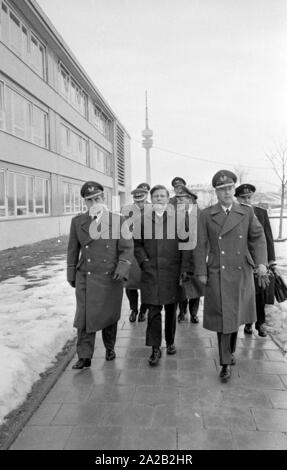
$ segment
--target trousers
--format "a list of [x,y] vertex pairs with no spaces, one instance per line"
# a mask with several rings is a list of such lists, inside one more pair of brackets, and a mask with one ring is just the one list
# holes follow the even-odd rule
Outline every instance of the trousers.
[[238,331],[229,334],[225,334],[220,332],[217,333],[219,354],[220,364],[221,365],[230,365],[232,361],[232,354],[235,352],[237,339]]
[[[161,346],[162,338],[162,318],[161,313],[163,305],[148,305],[148,317],[146,335],[146,346],[154,346],[158,347]],[[177,303],[164,305],[165,313],[165,340],[167,345],[170,345],[174,343],[175,334],[176,330],[176,309]]]
[[[78,357],[84,359],[88,358],[90,359],[93,357],[94,351],[96,332],[88,333],[84,330],[78,329],[77,332],[77,353]],[[116,322],[102,330],[102,337],[104,345],[106,349],[114,349],[115,344],[116,340],[117,330],[117,326],[118,322]]]

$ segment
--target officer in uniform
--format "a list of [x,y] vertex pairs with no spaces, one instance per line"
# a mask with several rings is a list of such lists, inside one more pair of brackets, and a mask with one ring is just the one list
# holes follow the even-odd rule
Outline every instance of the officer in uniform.
[[[200,297],[204,295],[203,291],[204,287],[202,284],[194,274],[194,266],[191,265],[188,273],[188,277],[181,284],[181,299],[179,302],[179,309],[178,322],[182,322],[185,321],[185,316],[187,312],[187,305],[189,305],[190,319],[191,323],[198,323],[199,320],[197,315],[200,301]],[[176,196],[177,200],[177,209],[179,210],[184,209],[186,216],[186,229],[189,230],[189,216],[192,210],[196,207],[196,223],[198,224],[200,213],[198,206],[196,205],[197,195],[185,186],[181,186],[177,192]]]
[[77,328],[77,349],[78,361],[73,365],[73,369],[82,369],[86,367],[90,367],[94,349],[96,331],[102,330],[102,336],[106,351],[106,360],[110,361],[115,358],[114,346],[116,341],[117,323],[120,317],[123,291],[123,282],[127,280],[133,257],[133,242],[130,232],[125,226],[124,217],[118,214],[111,213],[104,204],[104,189],[102,185],[93,181],[88,181],[81,187],[81,195],[85,200],[88,211],[73,218],[71,224],[67,258],[67,279],[71,286],[76,289],[76,313],[73,326]]
[[215,189],[218,203],[203,210],[200,217],[197,247],[194,251],[195,261],[195,273],[206,286],[204,300],[203,327],[209,330],[217,332],[219,353],[221,369],[220,377],[223,382],[227,382],[231,376],[231,365],[235,364],[235,352],[238,329],[241,324],[252,323],[256,317],[255,294],[253,271],[256,266],[258,276],[261,280],[266,274],[267,255],[266,242],[263,229],[251,207],[237,203],[233,199],[237,177],[233,172],[226,170],[220,170],[213,177],[212,184]]
[[[255,324],[259,336],[266,337],[267,335],[264,325],[265,321],[265,312],[266,294],[268,290],[268,303],[274,303],[273,283],[268,289],[264,289],[258,285],[258,280],[257,276],[254,276],[256,291],[256,310],[257,320]],[[276,270],[276,266],[274,244],[272,231],[267,211],[259,206],[252,205],[254,212],[263,228],[267,244],[267,255],[269,268],[272,270]],[[251,206],[252,202],[252,198],[256,190],[255,186],[251,184],[242,184],[236,188],[235,195],[239,203],[242,203]],[[247,334],[252,334],[252,323],[247,323],[243,331]]]
[[[138,313],[138,290],[140,289],[141,277],[141,270],[139,266],[135,257],[134,257],[130,273],[129,279],[125,285],[126,294],[129,300],[130,310],[129,322],[135,322],[138,314],[138,321],[141,322],[145,321],[145,316],[147,309],[147,304],[141,303],[140,309]],[[143,183],[137,186],[131,193],[133,197],[133,204],[124,206],[122,209],[123,214],[128,217],[133,216],[134,218],[141,213],[144,209],[145,204],[147,204],[148,189],[149,185],[147,183]]]
[[186,181],[181,177],[175,177],[171,182],[172,187],[173,185],[175,195],[171,198],[169,200],[169,204],[176,206],[177,202],[177,198],[176,196],[182,187],[182,186],[186,186]]

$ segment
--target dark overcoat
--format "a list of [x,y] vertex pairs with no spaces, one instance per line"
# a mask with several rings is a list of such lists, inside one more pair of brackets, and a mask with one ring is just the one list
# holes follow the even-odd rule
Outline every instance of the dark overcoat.
[[[141,289],[142,303],[150,305],[162,305],[174,303],[179,300],[179,288],[180,274],[186,270],[190,260],[190,250],[180,250],[181,239],[177,236],[179,232],[176,226],[176,220],[175,211],[173,206],[169,206],[167,210],[162,217],[158,217],[152,209],[151,209],[141,216],[141,238],[134,237],[134,250],[135,256],[142,270]],[[168,227],[174,227],[174,237],[167,237]],[[159,234],[164,234],[161,238]]]
[[100,330],[118,321],[120,317],[124,282],[112,279],[115,273],[121,273],[127,280],[133,256],[133,241],[128,230],[124,226],[124,217],[105,210],[99,222],[91,218],[88,212],[72,218],[68,248],[68,254],[67,281],[76,281],[76,313],[73,326],[79,329],[85,329],[88,333]]
[[[226,333],[236,332],[241,324],[251,323],[256,320],[255,292],[254,288],[253,269],[258,264],[267,264],[267,253],[266,242],[263,229],[251,207],[234,202],[231,211],[227,217],[219,203],[203,210],[200,218],[197,248],[194,253],[196,274],[209,276],[205,290],[203,326],[209,330]],[[209,259],[206,264],[207,254]]]
[[[257,217],[263,228],[266,240],[267,246],[267,253],[268,265],[272,264],[276,260],[275,255],[273,236],[269,218],[267,210],[263,208],[257,206],[253,206],[254,212]],[[274,279],[275,278],[271,277],[269,286],[264,290],[258,286],[257,278],[255,278],[255,283],[256,293],[262,295],[264,298],[264,302],[268,304],[274,304]]]

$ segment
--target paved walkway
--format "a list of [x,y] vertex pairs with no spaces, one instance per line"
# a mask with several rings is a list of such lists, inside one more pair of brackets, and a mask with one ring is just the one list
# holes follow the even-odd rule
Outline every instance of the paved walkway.
[[123,316],[120,322],[116,349],[117,357],[115,361],[109,362],[105,361],[101,335],[97,337],[95,353],[91,368],[80,371],[73,371],[70,364],[13,444],[11,449],[90,449],[94,450],[115,449],[155,449],[178,450],[211,449],[287,449],[287,364],[279,349],[270,338],[245,337],[240,329],[237,352],[237,365],[232,368],[233,374],[230,383],[222,384],[218,377],[219,370],[216,334],[203,329],[201,323],[197,325],[186,322],[177,326],[176,343],[178,353],[174,356],[167,356],[164,346],[160,366],[151,369],[147,361],[150,351],[144,344],[146,323],[129,323],[127,303],[125,299]]

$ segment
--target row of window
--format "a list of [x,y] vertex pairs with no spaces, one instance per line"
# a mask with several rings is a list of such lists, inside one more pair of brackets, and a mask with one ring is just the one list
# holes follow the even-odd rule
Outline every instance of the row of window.
[[[48,113],[41,109],[31,101],[0,81],[0,129],[22,138],[38,145],[44,148],[48,148]],[[84,165],[88,165],[88,140],[77,133],[71,128],[61,123],[60,128],[60,134],[61,154],[68,157]],[[90,167],[109,176],[112,176],[112,162],[111,155],[99,147],[94,143],[90,158]]]
[[47,113],[26,98],[16,92],[8,86],[2,82],[0,82],[0,129],[4,130],[17,136],[34,143],[42,147],[47,148]]
[[[45,80],[46,78],[46,48],[32,31],[9,6],[7,2],[2,1],[0,11],[0,33],[1,40],[19,56],[28,65]],[[77,83],[71,74],[62,63],[59,62],[59,68],[58,72],[59,80],[59,90],[61,94],[84,118],[88,119],[88,95]],[[99,132],[111,141],[111,121],[103,112],[99,106],[94,105],[94,113],[92,117],[92,122]]]
[[45,56],[45,47],[38,39],[31,29],[27,27],[14,12],[5,2],[1,2],[0,18],[1,38],[3,42],[4,42],[18,55],[35,71],[44,79],[46,75]]
[[[15,217],[30,217],[50,215],[50,197],[51,195],[49,179],[31,175],[5,170],[0,170],[0,218]],[[63,194],[63,210],[64,214],[70,214],[84,212],[86,209],[85,203],[80,194],[81,185],[65,182],[64,181],[62,186]],[[109,188],[105,188],[105,198],[107,206],[111,209],[112,205],[112,190]]]
[[0,217],[33,216],[39,216],[48,215],[50,212],[50,191],[49,180],[44,178],[8,171],[0,170]]

